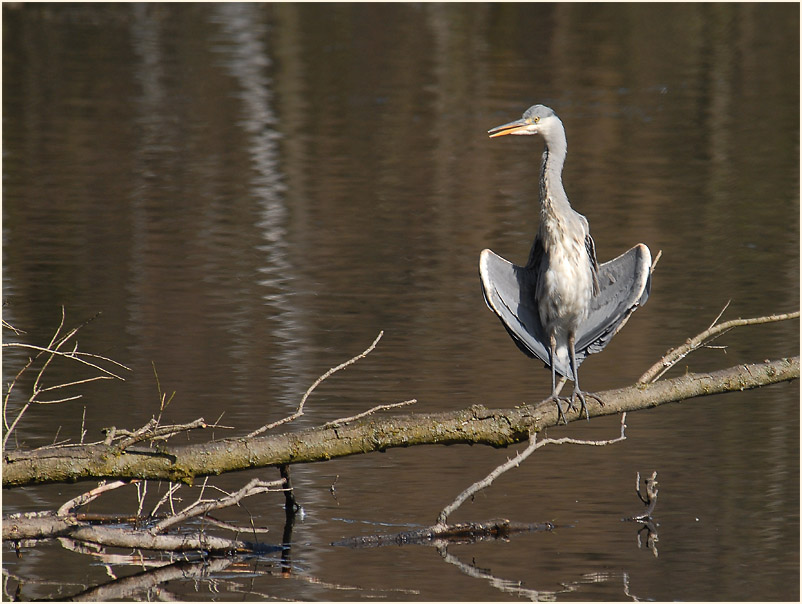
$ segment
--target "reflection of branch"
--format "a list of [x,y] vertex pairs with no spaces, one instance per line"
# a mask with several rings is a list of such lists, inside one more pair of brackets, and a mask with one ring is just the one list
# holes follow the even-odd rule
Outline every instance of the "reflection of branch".
[[534,602],[546,599],[550,600],[554,598],[555,592],[543,592],[522,587],[523,582],[499,578],[493,575],[489,570],[481,569],[473,565],[466,564],[453,555],[448,552],[446,546],[440,545],[437,549],[444,561],[455,566],[462,572],[470,577],[487,580],[490,585],[502,592],[511,594]]
[[371,345],[366,350],[345,362],[328,370],[315,381],[308,389],[302,398],[296,411],[289,416],[266,425],[248,434],[245,438],[251,438],[285,423],[291,422],[300,417],[304,414],[303,409],[307,399],[315,388],[326,379],[334,373],[350,365],[363,358],[373,350],[383,335],[384,331],[380,331],[378,335]]
[[745,319],[735,319],[716,325],[716,323],[728,306],[725,306],[716,318],[707,329],[696,336],[687,340],[684,344],[669,351],[654,365],[641,376],[638,381],[639,384],[648,384],[656,381],[678,362],[690,353],[699,348],[705,346],[724,333],[738,326],[753,325],[799,318],[800,312],[796,312]]
[[211,574],[223,571],[237,561],[237,557],[221,557],[196,561],[182,561],[142,572],[135,575],[113,580],[106,584],[89,589],[68,598],[72,601],[115,601],[127,599],[147,593],[149,589],[172,580],[192,579],[197,580],[208,578]]

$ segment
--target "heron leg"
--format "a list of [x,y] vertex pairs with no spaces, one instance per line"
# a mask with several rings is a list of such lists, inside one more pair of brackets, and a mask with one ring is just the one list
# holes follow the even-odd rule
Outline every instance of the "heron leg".
[[584,393],[580,389],[578,382],[578,367],[576,362],[575,345],[575,336],[573,332],[570,332],[568,338],[571,368],[573,376],[574,388],[571,398],[572,404],[578,397],[581,403],[580,417],[583,410],[587,419],[589,422],[589,413],[586,405],[586,401]]
[[556,403],[558,410],[558,417],[557,424],[562,419],[563,423],[567,426],[567,420],[563,411],[557,391],[556,382],[556,369],[555,365],[556,349],[556,335],[552,332],[550,336],[550,361],[552,377],[552,392],[551,397]]

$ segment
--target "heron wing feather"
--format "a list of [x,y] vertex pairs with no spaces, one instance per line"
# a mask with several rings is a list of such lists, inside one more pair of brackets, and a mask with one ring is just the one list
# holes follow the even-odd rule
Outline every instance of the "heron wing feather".
[[[540,320],[535,295],[537,280],[537,252],[534,248],[526,268],[513,264],[487,249],[480,254],[480,274],[484,297],[488,306],[499,318],[511,337],[522,351],[529,356],[539,358],[549,367],[549,350],[548,339]],[[571,375],[569,367],[557,362],[555,368],[562,375]]]
[[647,301],[650,292],[651,278],[651,255],[647,246],[638,244],[620,256],[599,266],[599,293],[592,299],[588,316],[579,328],[577,335],[577,363],[588,355],[602,351],[615,334],[622,328],[633,312]]

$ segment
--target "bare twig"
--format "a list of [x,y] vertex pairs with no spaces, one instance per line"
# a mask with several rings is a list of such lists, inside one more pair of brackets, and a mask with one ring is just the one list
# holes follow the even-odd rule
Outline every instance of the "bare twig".
[[180,483],[170,483],[167,491],[157,503],[148,515],[151,518],[155,517],[156,513],[161,506],[168,500],[172,501],[172,495],[183,485]]
[[378,405],[368,410],[352,416],[344,418],[339,418],[326,423],[321,426],[321,428],[326,428],[343,425],[350,422],[372,414],[378,411],[417,403],[417,399],[411,399],[402,402]]
[[[69,352],[63,352],[57,348],[44,347],[18,342],[8,342],[2,344],[3,348],[19,348],[33,350],[39,353],[37,357],[43,354],[51,355],[45,363],[49,364],[52,358],[56,356],[71,359],[97,370],[114,379],[118,379],[124,382],[124,378],[101,366],[85,359],[95,359],[111,363],[123,369],[130,371],[130,368],[112,359],[99,355],[81,352],[74,349]],[[37,385],[41,378],[44,372],[40,372],[37,381]],[[66,341],[62,340],[57,346],[61,346]]]
[[[120,449],[124,449],[135,443],[143,441],[163,440],[178,433],[189,431],[195,429],[205,429],[209,426],[202,417],[188,423],[182,424],[159,426],[157,420],[152,418],[146,425],[132,433],[126,430],[114,429],[116,436],[126,436],[117,445]],[[106,430],[112,430],[112,428]]]
[[366,350],[345,362],[337,366],[330,369],[318,378],[308,389],[302,398],[296,411],[292,414],[282,419],[263,426],[247,435],[246,438],[250,438],[272,429],[278,426],[295,420],[304,414],[303,410],[307,399],[316,387],[331,375],[363,358],[373,350],[383,335],[384,331],[380,331],[378,335],[371,345]]
[[8,329],[12,331],[17,335],[21,335],[26,333],[26,332],[22,330],[15,327],[4,319],[2,319],[2,327]]
[[156,424],[160,423],[163,413],[176,394],[174,390],[168,399],[167,395],[162,390],[155,363],[152,360],[152,365],[157,387],[159,398],[160,408],[158,416],[156,419]]
[[616,438],[604,440],[584,440],[565,437],[556,439],[548,438],[544,439],[539,443],[538,447],[547,445],[548,444],[554,444],[558,445],[565,444],[573,444],[589,446],[605,446],[626,440],[625,429],[626,431],[626,411],[621,414],[620,428],[620,435]]
[[659,250],[654,259],[650,268],[650,273],[653,273],[656,267],[656,266],[661,258],[662,254],[662,250]]
[[257,479],[253,479],[238,491],[216,500],[204,500],[200,498],[182,510],[161,521],[150,529],[150,534],[157,534],[174,525],[196,516],[204,515],[213,510],[237,505],[244,498],[264,492],[279,490],[284,483],[283,479],[275,481],[267,482]]
[[[69,340],[84,326],[98,315],[92,318],[62,335],[66,316],[65,310],[62,305],[60,322],[49,342],[45,347],[19,342],[11,342],[3,343],[2,348],[17,348],[34,351],[38,354],[29,359],[7,387],[3,405],[3,423],[6,430],[2,443],[4,450],[12,433],[32,404],[52,404],[61,403],[80,398],[80,394],[42,401],[39,397],[44,393],[58,389],[71,387],[102,379],[125,379],[113,371],[102,366],[100,362],[108,363],[116,367],[130,371],[125,365],[103,356],[78,351],[76,342],[71,350],[62,350]],[[85,365],[99,372],[101,375],[46,387],[41,385],[45,373],[55,358],[67,358]],[[39,358],[45,357],[35,376],[29,397],[20,407],[13,421],[9,422],[8,413],[11,395],[18,380]],[[16,333],[20,332],[9,325]]]
[[88,503],[99,497],[102,493],[119,488],[128,484],[138,482],[137,480],[125,481],[120,480],[109,483],[102,482],[95,488],[65,502],[56,512],[56,516],[66,516],[75,509]]
[[654,383],[678,362],[690,353],[699,348],[708,345],[708,343],[734,327],[767,323],[799,318],[800,312],[796,312],[743,319],[735,319],[716,325],[716,323],[728,306],[729,302],[707,329],[696,336],[687,340],[684,344],[671,350],[665,355],[639,378],[638,383],[643,384]]

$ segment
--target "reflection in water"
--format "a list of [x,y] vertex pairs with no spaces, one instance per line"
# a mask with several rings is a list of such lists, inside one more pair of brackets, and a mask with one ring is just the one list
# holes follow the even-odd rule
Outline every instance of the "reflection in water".
[[[303,363],[304,326],[301,321],[304,311],[293,298],[295,283],[293,277],[297,272],[291,260],[287,238],[288,211],[283,198],[284,187],[278,159],[276,119],[273,109],[272,81],[267,73],[271,63],[263,40],[269,33],[268,27],[261,22],[260,7],[254,4],[222,3],[215,6],[213,21],[220,25],[223,43],[213,49],[224,58],[221,64],[233,77],[238,87],[237,97],[242,101],[241,116],[235,121],[244,131],[253,174],[249,182],[248,193],[258,205],[260,216],[255,226],[259,229],[263,242],[255,247],[264,256],[258,268],[260,275],[258,283],[265,291],[261,296],[268,308],[263,309],[264,317],[274,325],[271,329],[277,349],[272,358],[283,370],[282,377],[286,390],[285,400],[290,403],[302,390],[306,374]],[[254,328],[244,321],[234,323],[232,355],[241,362],[250,354],[250,349],[237,343],[245,340],[246,330]]]

